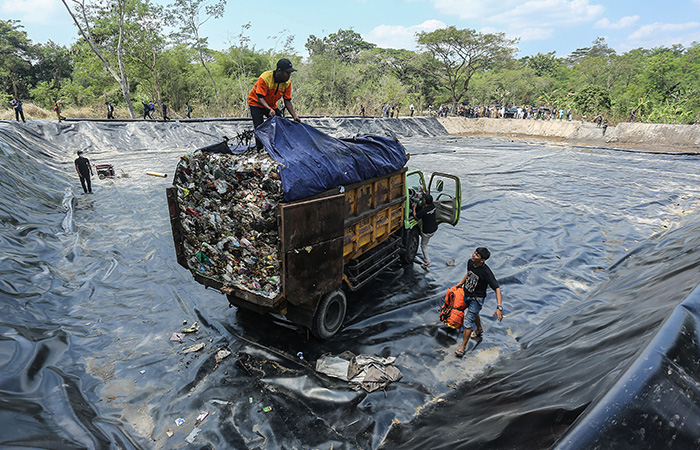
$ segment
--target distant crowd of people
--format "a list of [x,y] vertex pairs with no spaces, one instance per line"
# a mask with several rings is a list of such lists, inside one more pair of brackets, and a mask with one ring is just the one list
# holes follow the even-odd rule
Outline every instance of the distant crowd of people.
[[548,108],[529,106],[515,106],[508,108],[501,105],[494,105],[472,106],[459,105],[456,110],[450,105],[441,105],[436,112],[431,111],[439,117],[445,117],[452,115],[469,118],[512,118],[517,119],[568,120],[572,120],[572,113],[570,109],[564,109],[552,110]]

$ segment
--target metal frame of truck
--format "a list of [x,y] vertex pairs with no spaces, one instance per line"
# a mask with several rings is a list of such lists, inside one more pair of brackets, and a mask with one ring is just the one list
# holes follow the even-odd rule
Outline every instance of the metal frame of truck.
[[[406,263],[412,263],[419,245],[419,224],[410,213],[412,188],[407,187],[406,180],[418,177],[421,191],[426,192],[424,176],[419,170],[403,168],[395,172],[324,192],[315,196],[292,202],[280,202],[276,213],[280,246],[281,293],[272,299],[244,289],[229,286],[217,279],[189,268],[183,250],[183,236],[176,187],[166,189],[172,231],[178,263],[192,272],[196,281],[225,293],[230,304],[260,313],[273,312],[286,317],[292,322],[310,329],[319,338],[328,339],[342,327],[347,304],[344,289],[352,291],[362,288],[386,268],[400,260]],[[455,184],[453,194],[440,193],[435,200],[439,222],[457,225],[461,201],[461,188],[459,179],[451,175],[434,173],[431,177],[428,193],[436,176],[441,180],[452,180]],[[447,195],[440,202],[440,195]]]

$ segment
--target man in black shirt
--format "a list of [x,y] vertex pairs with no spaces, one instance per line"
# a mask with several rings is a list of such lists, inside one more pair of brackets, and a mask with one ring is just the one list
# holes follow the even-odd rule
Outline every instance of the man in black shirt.
[[467,307],[465,313],[464,322],[463,341],[456,352],[456,356],[461,358],[464,354],[468,341],[470,337],[477,337],[483,334],[483,328],[481,324],[479,313],[483,305],[486,295],[488,285],[496,292],[497,308],[493,315],[497,316],[499,322],[503,319],[502,298],[501,291],[498,282],[490,269],[484,262],[490,257],[490,252],[484,247],[478,247],[472,255],[467,265],[467,273],[458,285],[463,287],[465,295],[464,300]]
[[80,149],[77,153],[79,157],[75,160],[75,164],[76,172],[78,173],[82,187],[85,193],[92,194],[91,183],[90,177],[92,173],[92,168],[88,159],[83,157],[82,154],[83,153]]
[[433,202],[432,196],[430,194],[426,194],[424,198],[425,200],[425,206],[418,211],[415,202],[412,206],[414,217],[418,220],[422,220],[421,237],[421,250],[424,258],[424,262],[421,266],[424,268],[430,267],[431,263],[427,249],[430,238],[434,235],[438,227],[436,216],[436,208]]

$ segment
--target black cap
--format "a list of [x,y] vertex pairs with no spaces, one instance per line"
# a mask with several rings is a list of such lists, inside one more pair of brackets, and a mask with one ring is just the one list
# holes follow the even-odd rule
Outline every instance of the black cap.
[[426,203],[427,204],[429,205],[433,203],[433,199],[431,195],[430,194],[426,194],[424,198]]
[[490,253],[488,249],[484,247],[480,247],[476,249],[476,253],[478,253],[484,260],[488,260],[490,256]]
[[277,63],[277,70],[281,70],[290,73],[295,71],[297,70],[292,67],[292,64],[290,60],[285,58],[281,58]]
[[83,154],[83,151],[82,150],[78,150],[77,153],[79,155]]

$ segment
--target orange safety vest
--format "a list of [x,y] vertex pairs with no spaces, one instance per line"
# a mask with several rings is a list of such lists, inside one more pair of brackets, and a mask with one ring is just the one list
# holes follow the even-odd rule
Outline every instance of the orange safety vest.
[[445,299],[440,311],[440,320],[445,323],[449,327],[459,329],[463,326],[465,311],[467,306],[464,300],[464,290],[458,286],[454,286],[447,291]]

